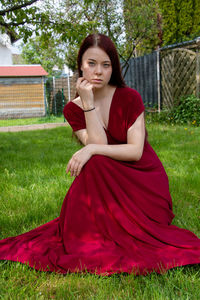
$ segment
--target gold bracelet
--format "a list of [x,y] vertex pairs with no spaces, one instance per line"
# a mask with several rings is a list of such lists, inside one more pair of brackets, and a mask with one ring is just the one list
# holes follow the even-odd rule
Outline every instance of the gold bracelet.
[[83,110],[84,112],[88,112],[94,110],[96,108],[94,107],[92,108],[87,110]]

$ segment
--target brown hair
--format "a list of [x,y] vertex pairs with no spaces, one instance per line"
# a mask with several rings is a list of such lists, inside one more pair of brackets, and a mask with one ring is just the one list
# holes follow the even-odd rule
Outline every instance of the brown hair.
[[110,79],[109,84],[114,85],[118,87],[123,87],[126,85],[123,78],[121,73],[121,69],[118,54],[116,48],[114,44],[108,36],[101,34],[89,34],[83,41],[80,47],[77,59],[79,76],[80,78],[82,75],[81,67],[82,61],[82,57],[86,50],[91,47],[98,47],[105,51],[109,57],[111,61],[112,69],[112,74]]

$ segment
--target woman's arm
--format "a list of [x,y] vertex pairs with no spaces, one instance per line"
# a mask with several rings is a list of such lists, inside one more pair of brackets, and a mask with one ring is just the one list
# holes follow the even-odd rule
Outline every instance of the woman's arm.
[[75,134],[81,142],[83,145],[94,144],[107,144],[107,137],[104,129],[102,125],[99,120],[95,110],[93,110],[89,112],[85,112],[86,129],[82,129],[75,132]]
[[85,116],[86,125],[86,129],[83,129],[76,132],[75,133],[80,141],[85,145],[93,143],[94,144],[107,144],[107,137],[104,129],[98,117],[95,109],[93,110],[89,110],[95,107],[94,102],[94,97],[92,88],[93,88],[92,84],[90,83],[82,77],[80,77],[77,82],[76,88],[77,88],[78,93],[80,96]]
[[90,150],[91,148],[92,155],[97,154],[104,155],[112,158],[117,160],[128,161],[137,161],[141,158],[143,151],[145,135],[144,114],[143,112],[137,119],[133,125],[128,129],[127,138],[127,144],[111,145],[102,145],[92,144]]
[[128,130],[127,135],[127,144],[115,145],[111,145],[89,144],[87,145],[80,150],[75,153],[70,160],[67,166],[66,172],[71,172],[71,176],[76,176],[80,174],[82,168],[86,162],[90,159],[92,155],[98,154],[107,156],[117,160],[128,161],[137,161],[141,158],[143,151],[145,136],[144,113],[142,113]]

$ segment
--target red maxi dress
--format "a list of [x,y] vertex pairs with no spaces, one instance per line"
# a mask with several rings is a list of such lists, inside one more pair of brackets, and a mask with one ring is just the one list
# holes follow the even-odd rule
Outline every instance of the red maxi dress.
[[[61,273],[85,271],[98,274],[108,274],[125,272],[145,275],[153,271],[160,273],[173,267],[200,263],[200,239],[190,231],[170,225],[174,217],[168,183],[168,178],[158,157],[146,139],[145,140],[143,155],[139,161],[118,161],[102,155],[94,155],[84,166],[79,176],[76,177],[67,193],[63,203],[60,216],[52,221],[17,237],[11,237],[0,241],[0,260],[20,261],[40,271],[53,271]],[[145,109],[140,96],[135,90],[126,87],[116,89],[111,103],[108,128],[105,130],[109,144],[122,144],[127,142],[127,130]],[[74,131],[85,128],[86,127],[83,110],[73,102],[69,102],[64,109],[64,114]]]

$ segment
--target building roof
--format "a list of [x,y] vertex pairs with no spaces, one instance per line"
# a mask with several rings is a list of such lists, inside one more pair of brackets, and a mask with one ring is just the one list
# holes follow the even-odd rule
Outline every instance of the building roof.
[[0,66],[0,77],[26,77],[41,76],[45,76],[49,74],[43,69],[44,68],[40,65],[11,65],[7,66]]

